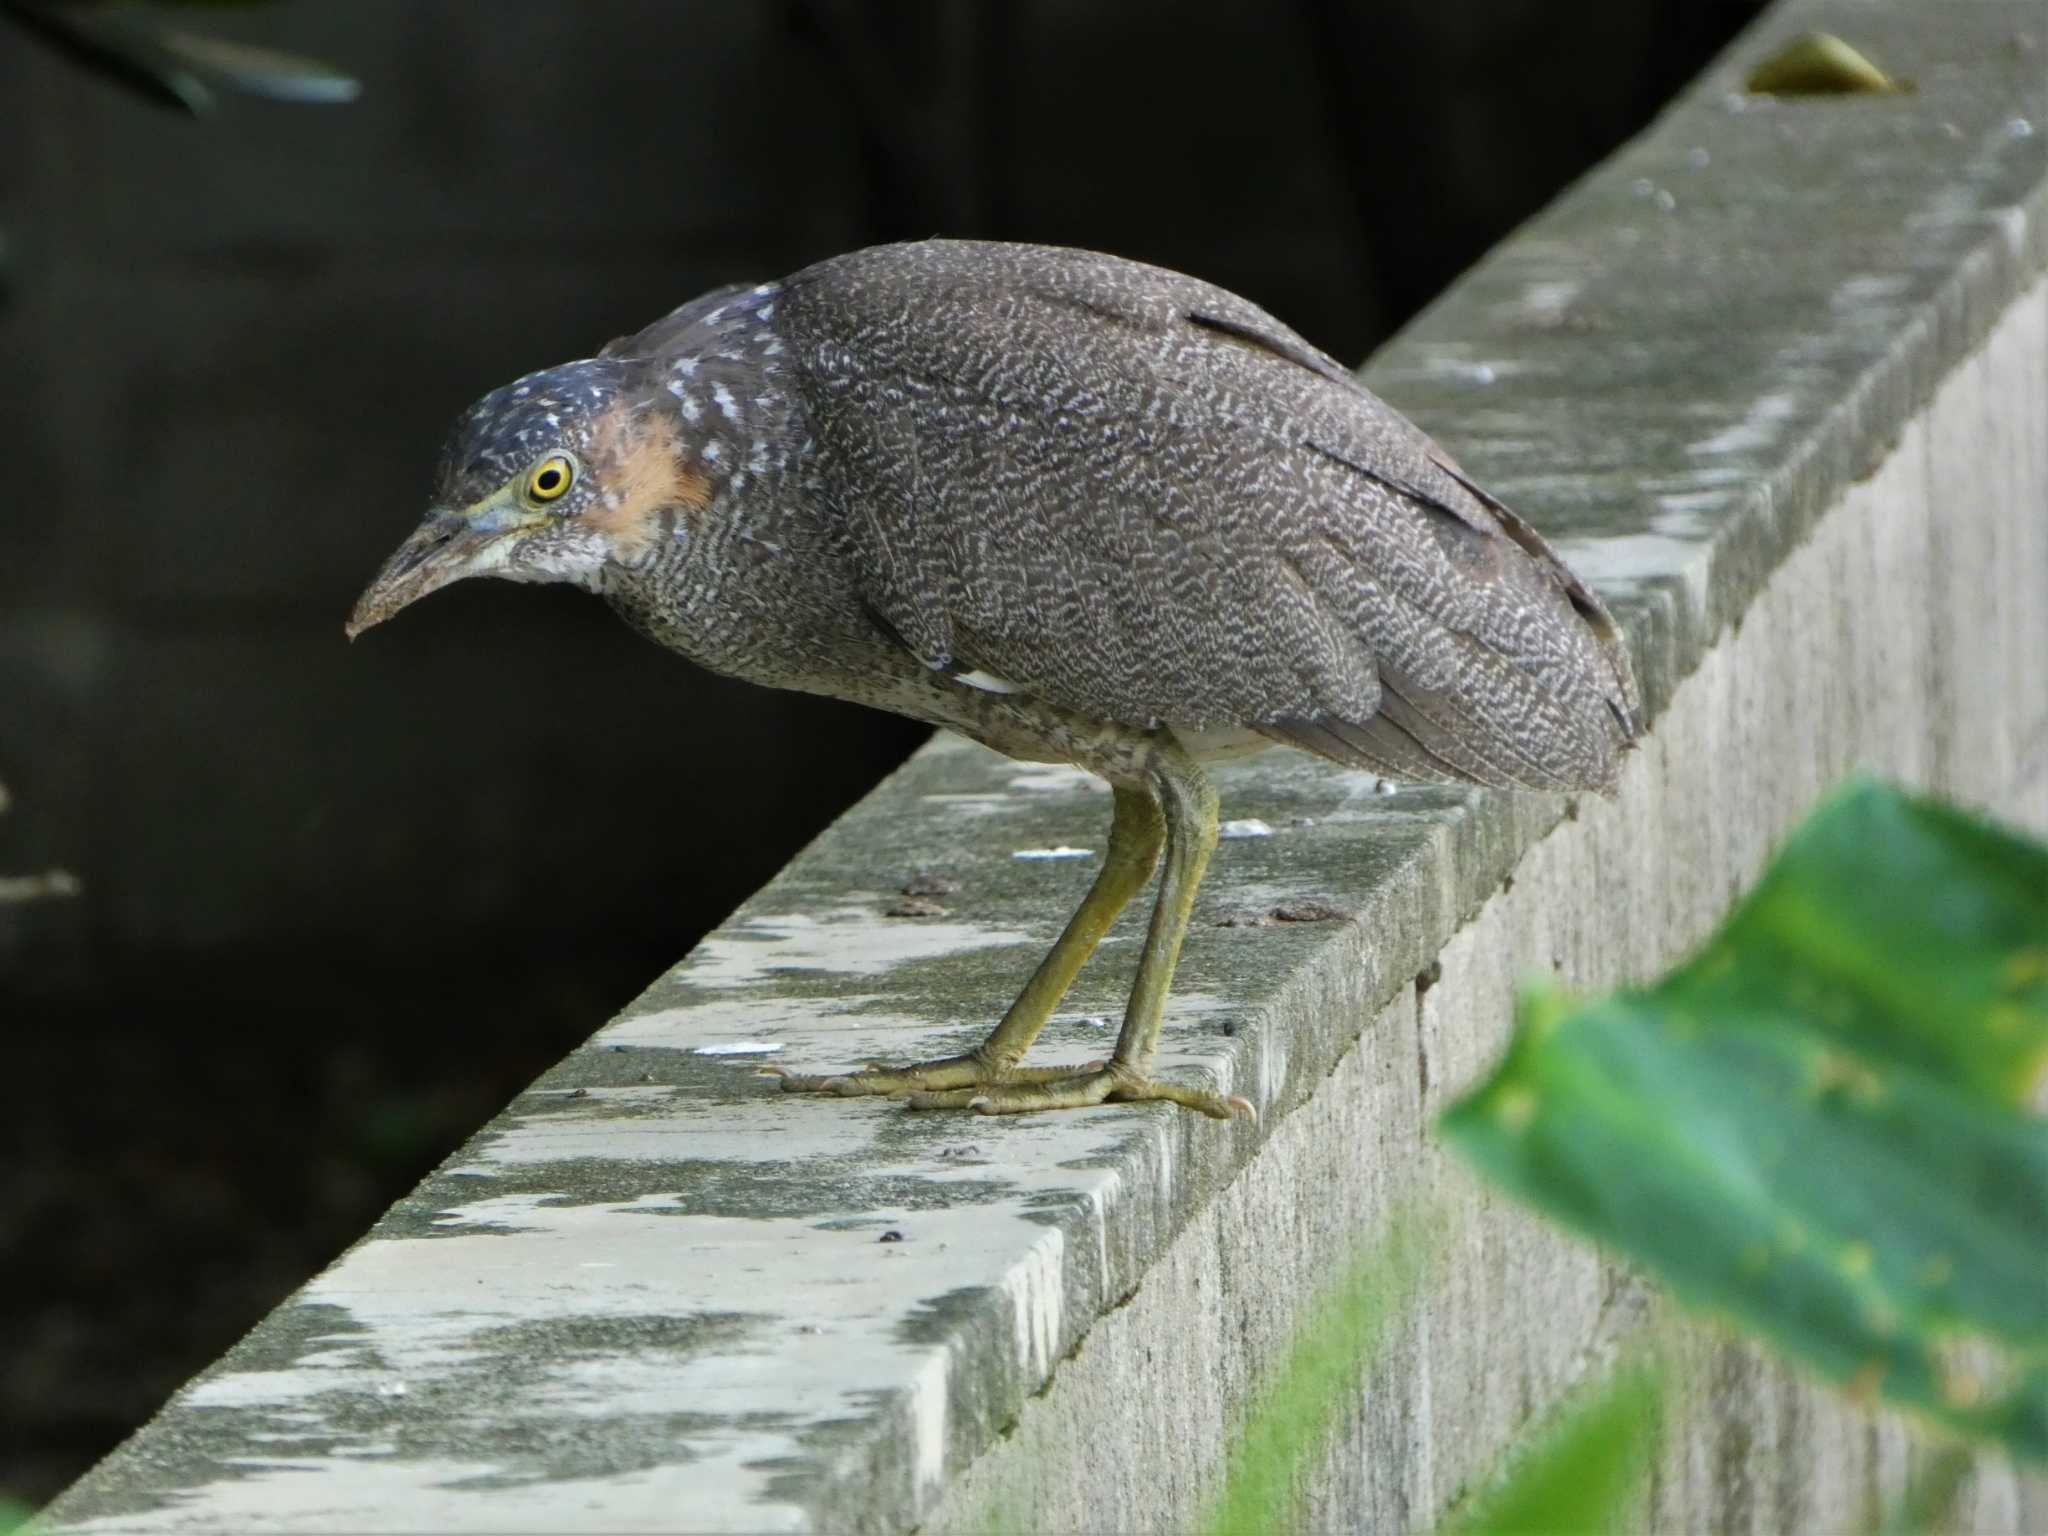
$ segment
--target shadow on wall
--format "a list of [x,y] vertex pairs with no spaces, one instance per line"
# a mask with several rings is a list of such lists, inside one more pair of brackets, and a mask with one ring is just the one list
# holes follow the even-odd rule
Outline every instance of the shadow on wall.
[[1194,271],[1255,298],[1342,356],[1358,356],[1563,183],[1636,127],[1758,8],[1751,0],[1685,6],[1501,4],[1015,0],[875,6],[844,0],[508,8],[364,0],[210,16],[205,25],[329,58],[365,82],[359,102],[319,112],[240,104],[207,126],[180,124],[35,51],[10,47],[0,67],[16,130],[1,152],[11,229],[1,399],[14,426],[0,583],[0,874],[70,870],[79,895],[0,906],[0,989],[16,1082],[39,1084],[9,1115],[0,1207],[0,1492],[48,1494],[339,1246],[474,1124],[675,957],[916,740],[903,722],[711,679],[636,639],[588,598],[481,583],[453,590],[350,648],[339,631],[353,595],[416,516],[440,433],[471,397],[528,369],[582,354],[716,282],[778,275],[841,248],[938,232],[1088,244]]

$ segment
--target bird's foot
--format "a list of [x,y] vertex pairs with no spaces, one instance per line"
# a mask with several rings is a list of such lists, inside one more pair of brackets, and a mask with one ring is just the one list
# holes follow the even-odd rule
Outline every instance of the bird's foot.
[[1164,1100],[1224,1121],[1240,1114],[1256,1122],[1256,1108],[1244,1098],[1144,1077],[1113,1063],[1093,1063],[1080,1068],[1051,1069],[1057,1076],[935,1091],[912,1091],[907,1102],[912,1109],[967,1109],[984,1115],[1015,1114],[1040,1110],[1086,1107],[1107,1103]]
[[821,1093],[843,1096],[922,1096],[946,1092],[969,1094],[1058,1082],[1105,1068],[1102,1061],[1047,1067],[1002,1066],[973,1052],[892,1069],[872,1062],[860,1070],[842,1074],[801,1074],[771,1064],[758,1068],[758,1075],[778,1079],[783,1091]]
[[759,1075],[776,1079],[784,1091],[853,1096],[904,1096],[911,1109],[964,1109],[991,1115],[1153,1100],[1168,1101],[1225,1121],[1239,1115],[1256,1120],[1256,1108],[1245,1098],[1148,1078],[1112,1062],[1097,1061],[1055,1066],[1002,1066],[971,1053],[892,1069],[871,1063],[859,1071],[842,1074],[801,1074],[771,1064],[758,1068]]

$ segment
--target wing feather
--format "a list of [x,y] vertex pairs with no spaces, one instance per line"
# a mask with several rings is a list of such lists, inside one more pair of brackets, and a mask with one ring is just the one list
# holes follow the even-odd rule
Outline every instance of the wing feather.
[[929,666],[985,670],[1062,706],[1134,726],[1247,727],[1398,776],[1556,787],[1610,783],[1635,710],[1625,655],[1607,611],[1522,521],[1476,488],[1430,440],[1312,346],[1244,300],[1192,279],[1108,257],[1031,247],[929,242],[840,257],[788,280],[781,308],[822,469],[817,484],[844,524],[866,601]]

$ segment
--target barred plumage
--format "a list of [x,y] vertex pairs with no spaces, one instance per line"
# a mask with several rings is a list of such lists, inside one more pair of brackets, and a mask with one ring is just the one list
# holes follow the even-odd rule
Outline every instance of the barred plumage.
[[[1025,245],[932,241],[853,252],[769,284],[708,294],[591,359],[535,374],[478,402],[452,437],[430,518],[363,596],[351,632],[464,574],[571,581],[601,593],[643,632],[715,669],[765,683],[854,698],[960,730],[1018,756],[1079,762],[1118,786],[1118,818],[1098,888],[996,1034],[969,1055],[901,1071],[789,1083],[999,1110],[1155,1096],[1226,1114],[1235,1106],[1146,1076],[1168,976],[1213,833],[1214,797],[1194,759],[1271,739],[1397,778],[1563,790],[1613,788],[1638,709],[1626,652],[1611,616],[1533,530],[1468,479],[1428,438],[1306,341],[1248,302],[1199,280],[1105,255]],[[1116,1060],[1092,1077],[1034,1074],[1016,1061],[1098,934],[1164,849],[1167,871]],[[571,467],[573,488],[543,505],[525,478],[548,453]]]

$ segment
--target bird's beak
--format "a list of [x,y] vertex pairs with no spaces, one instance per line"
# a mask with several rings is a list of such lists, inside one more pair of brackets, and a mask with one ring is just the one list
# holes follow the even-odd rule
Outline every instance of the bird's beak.
[[344,628],[349,640],[429,594],[459,579],[490,573],[507,564],[516,543],[546,520],[542,517],[506,517],[502,509],[486,506],[463,511],[435,508],[390,557],[360,597]]

